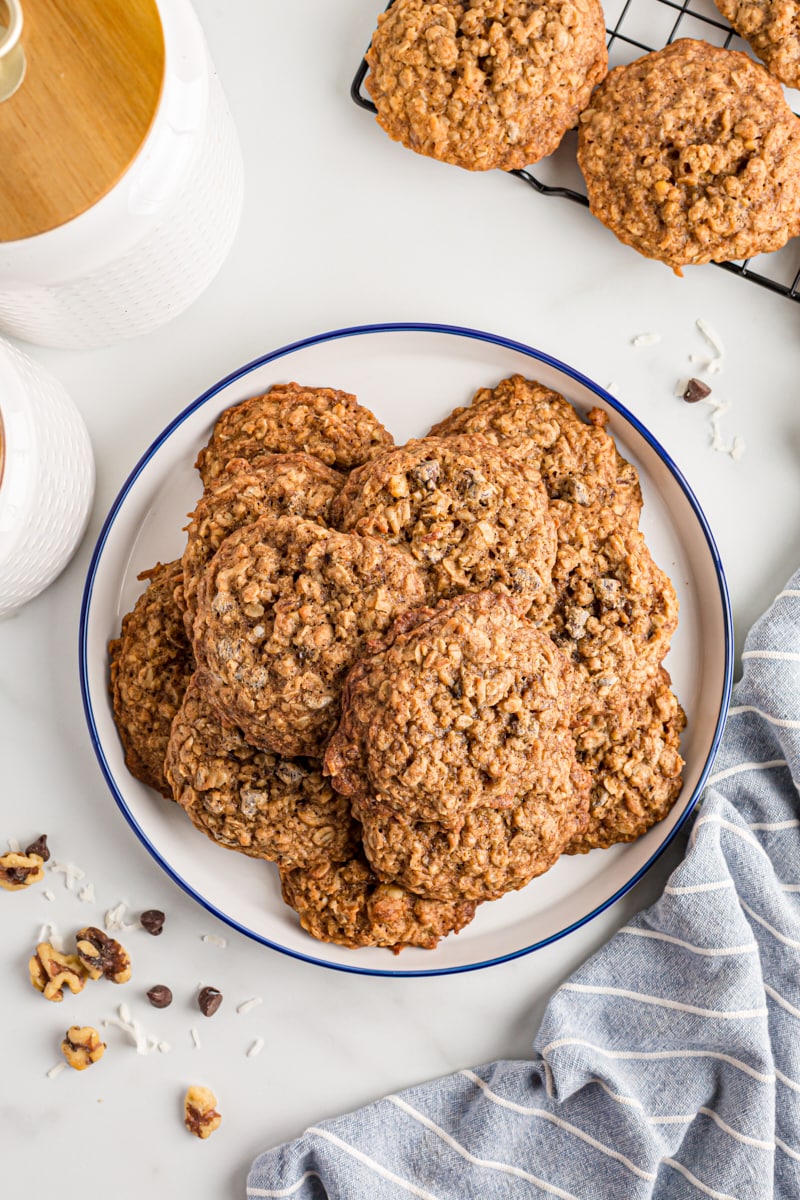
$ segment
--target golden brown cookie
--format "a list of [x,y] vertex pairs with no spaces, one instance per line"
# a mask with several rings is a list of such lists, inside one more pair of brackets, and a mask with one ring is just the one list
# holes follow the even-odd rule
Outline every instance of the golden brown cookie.
[[407,820],[390,811],[354,805],[354,813],[362,821],[364,851],[377,876],[400,883],[414,893],[431,899],[487,901],[522,887],[552,866],[568,844],[587,826],[590,776],[576,763],[574,738],[568,733],[558,739],[560,746],[547,757],[541,779],[510,808],[501,810],[483,807],[469,812],[457,830],[437,822]]
[[293,383],[274,386],[265,394],[247,400],[224,411],[217,420],[209,443],[199,454],[196,464],[206,487],[222,473],[229,460],[241,457],[251,462],[267,453],[304,453],[314,456],[330,467],[348,470],[375,457],[393,445],[393,438],[370,411],[359,404],[353,395],[326,387],[306,387]]
[[716,6],[738,34],[749,43],[757,57],[763,61],[770,73],[787,86],[796,89],[800,86],[800,4],[795,0],[715,0]]
[[253,465],[242,459],[232,459],[222,474],[207,488],[192,514],[187,529],[187,543],[183,555],[183,598],[187,631],[191,639],[199,577],[224,539],[237,529],[265,515],[289,515],[311,520],[323,525],[329,525],[331,503],[345,483],[345,477],[310,455],[298,453],[269,455],[257,459]]
[[472,170],[522,168],[553,152],[587,103],[593,88],[608,71],[603,11],[598,0],[397,0],[381,15],[366,58],[370,69],[364,85],[376,104],[378,122],[393,139],[422,154]]
[[164,776],[163,765],[172,721],[179,708],[194,667],[193,654],[185,632],[181,608],[175,598],[176,589],[182,586],[183,576],[181,561],[177,560],[141,573],[137,578],[147,581],[147,588],[137,601],[132,611],[123,618],[120,637],[109,644],[111,690],[115,723],[124,749],[126,766],[136,778],[172,800],[172,791]]
[[556,547],[555,530],[539,472],[476,436],[419,439],[392,451],[354,472],[332,506],[332,518],[340,528],[378,537],[406,549],[425,572],[430,602],[468,592],[493,590],[513,596],[521,609],[542,617],[552,604],[551,573]]
[[687,264],[741,259],[779,248],[800,231],[800,127],[776,80],[744,54],[691,39],[682,39],[612,71],[598,89],[580,119],[578,161],[586,182],[591,211],[624,243],[679,270]]
[[265,517],[233,533],[220,547],[203,575],[198,592],[194,642],[198,664],[206,674],[214,703],[252,744],[285,755],[319,757],[338,720],[340,691],[346,673],[364,649],[367,639],[384,633],[398,615],[424,602],[424,582],[410,556],[374,538],[335,531],[292,517]]
[[686,724],[685,714],[671,690],[669,673],[661,669],[635,690],[628,693],[627,704],[613,705],[576,725],[575,730],[578,760],[589,772],[592,782],[588,827],[567,846],[566,853],[584,853],[591,849],[634,840],[667,815],[681,791],[683,761],[680,755],[680,735]]
[[471,811],[482,807],[509,808],[541,781],[560,776],[571,714],[573,673],[565,656],[525,618],[520,616],[507,596],[486,592],[466,595],[400,619],[383,644],[354,665],[344,687],[341,722],[325,753],[324,768],[336,789],[354,798],[361,808],[389,809],[409,821],[439,821],[457,828]]
[[304,930],[319,940],[349,947],[388,947],[396,953],[408,945],[432,950],[441,938],[452,932],[458,932],[472,920],[477,905],[465,899],[451,902],[422,899],[396,884],[381,883],[360,855],[343,864],[325,863],[306,869],[279,868],[284,901],[297,912]]
[[197,828],[217,844],[254,857],[304,867],[319,861],[345,861],[359,848],[360,834],[346,799],[336,794],[321,773],[321,764],[311,759],[291,759],[249,746],[237,727],[222,720],[206,697],[198,673],[190,681],[182,706],[174,720],[166,756],[165,773],[177,801]]

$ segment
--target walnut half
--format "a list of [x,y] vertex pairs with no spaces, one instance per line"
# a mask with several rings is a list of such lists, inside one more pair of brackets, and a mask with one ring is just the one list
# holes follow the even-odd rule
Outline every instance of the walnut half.
[[0,886],[6,890],[21,890],[33,884],[41,881],[44,877],[43,858],[37,853],[25,854],[10,852],[0,856]]
[[48,941],[37,945],[35,953],[29,961],[29,970],[31,982],[36,989],[44,994],[45,998],[51,1001],[60,1002],[64,997],[63,989],[66,987],[75,995],[83,989],[87,977],[80,959],[74,955],[63,954],[55,950]]
[[202,1139],[206,1138],[220,1126],[221,1116],[216,1110],[216,1097],[210,1089],[202,1086],[193,1085],[188,1088],[184,1103],[184,1124],[189,1132]]
[[119,985],[126,982],[131,978],[131,965],[129,955],[119,942],[112,938],[96,927],[87,927],[80,930],[76,936],[78,956],[87,975],[93,980],[104,977]]
[[84,1070],[100,1059],[106,1051],[106,1045],[102,1041],[97,1030],[92,1027],[84,1027],[72,1026],[68,1030],[61,1044],[62,1052],[68,1064],[76,1070]]

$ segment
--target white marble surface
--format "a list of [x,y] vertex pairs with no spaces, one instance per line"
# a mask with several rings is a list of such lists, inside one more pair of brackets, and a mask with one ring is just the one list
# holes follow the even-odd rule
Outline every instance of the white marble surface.
[[[110,797],[89,743],[78,686],[77,627],[83,579],[102,519],[132,464],[171,417],[214,381],[259,354],[311,333],[365,322],[415,320],[469,325],[520,339],[565,360],[611,389],[658,437],[692,483],[717,538],[731,589],[738,650],[746,629],[797,565],[800,516],[800,307],[710,266],[687,271],[684,279],[622,247],[578,206],[537,197],[516,180],[497,174],[473,176],[415,156],[392,143],[348,97],[350,81],[382,4],[355,0],[196,1],[243,143],[247,176],[244,218],[231,257],[207,293],[174,323],[145,338],[95,353],[25,348],[64,381],[88,423],[97,456],[98,491],[87,538],[69,568],[49,590],[0,627],[0,840],[48,834],[57,859],[80,865],[97,901],[83,903],[56,873],[41,887],[0,899],[4,1084],[0,1091],[0,1136],[4,1194],[44,1183],[37,1162],[56,1172],[58,1195],[242,1197],[250,1158],[312,1123],[429,1077],[492,1058],[527,1055],[549,993],[634,910],[654,899],[680,847],[673,848],[623,902],[579,932],[532,956],[468,975],[404,980],[350,976],[314,967],[259,947],[222,926],[172,884],[134,838]],[[124,935],[134,961],[134,979],[123,989],[101,982],[59,1005],[49,1005],[29,987],[26,964],[42,923],[51,920],[66,937],[123,899],[134,914],[153,906],[168,914],[160,939],[136,929]],[[67,1024],[102,1021],[121,1001],[172,1050],[142,1057],[112,1028],[106,1058],[88,1073],[46,1077]],[[674,383],[693,369],[687,356],[706,352],[696,318],[713,325],[727,349],[713,392],[730,404],[721,421],[724,438],[741,435],[747,447],[739,461],[711,449],[707,409],[675,399]],[[200,1144],[182,1129],[180,1100],[191,1081],[214,1087],[225,1120],[210,1142]],[[226,997],[221,1011],[207,1020],[193,1006],[198,982],[218,986]],[[156,981],[170,984],[176,1001],[162,1013],[148,1007],[143,992]],[[631,340],[643,331],[661,334],[656,345],[634,347]],[[243,1016],[234,1009],[252,995],[264,1002]],[[227,938],[224,950],[201,940],[206,932]],[[265,1040],[259,1057],[245,1056],[257,1036]]]

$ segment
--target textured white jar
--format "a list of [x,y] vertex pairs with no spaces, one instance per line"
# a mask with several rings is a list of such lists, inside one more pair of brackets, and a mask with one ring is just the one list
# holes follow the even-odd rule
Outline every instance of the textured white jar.
[[0,338],[0,416],[3,446],[0,462],[0,619],[40,593],[63,569],[73,555],[86,528],[94,492],[95,472],[91,443],[82,418],[61,383],[22,352]]
[[0,243],[0,329],[24,340],[53,346],[83,348],[101,346],[155,329],[179,314],[203,292],[221,266],[233,242],[240,216],[243,196],[243,171],[238,139],[198,21],[188,0],[158,0],[165,50],[164,83],[156,115],[142,147],[119,182],[95,204],[69,222],[32,237]]

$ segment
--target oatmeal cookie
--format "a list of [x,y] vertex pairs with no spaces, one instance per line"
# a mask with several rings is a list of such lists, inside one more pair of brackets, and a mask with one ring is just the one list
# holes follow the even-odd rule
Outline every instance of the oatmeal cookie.
[[283,900],[298,913],[302,927],[312,936],[319,940],[349,947],[386,947],[398,952],[406,946],[433,949],[441,938],[452,932],[458,932],[472,920],[477,905],[467,900],[441,901],[422,899],[396,884],[382,883],[370,869],[363,857],[358,856],[343,864],[325,863],[306,869],[280,867]]
[[575,724],[577,759],[589,772],[592,782],[588,827],[566,848],[566,853],[583,853],[595,848],[635,840],[668,814],[681,790],[683,761],[679,751],[680,735],[686,724],[685,714],[673,693],[669,674],[662,668],[636,690],[629,693],[627,704],[609,708]]
[[551,607],[551,571],[556,549],[555,530],[539,471],[511,458],[479,436],[416,439],[354,472],[332,506],[332,518],[340,528],[378,537],[406,549],[426,573],[429,602],[479,590],[494,590],[514,595],[521,609],[541,617]]
[[571,717],[572,671],[567,660],[550,639],[517,613],[508,597],[489,592],[466,595],[400,619],[383,644],[356,664],[347,678],[342,699],[342,720],[325,753],[324,768],[338,791],[353,797],[361,807],[393,810],[407,820],[438,821],[457,827],[477,807],[509,808],[541,780],[558,776]]
[[311,520],[322,525],[329,525],[331,503],[344,484],[345,477],[306,453],[268,455],[258,459],[253,466],[243,459],[232,459],[225,471],[207,488],[192,514],[187,529],[187,542],[183,557],[183,602],[185,606],[187,631],[190,637],[196,609],[197,582],[205,567],[224,539],[237,529],[265,515],[290,515]]
[[368,861],[379,878],[396,882],[429,899],[486,901],[496,899],[510,890],[519,889],[551,867],[569,843],[587,826],[590,776],[576,763],[574,738],[562,734],[549,757],[542,777],[512,808],[501,810],[483,807],[469,812],[458,830],[437,822],[407,821],[393,812],[355,804],[354,811],[363,824],[363,844]]
[[364,85],[376,104],[378,122],[391,138],[418,152],[471,170],[519,169],[553,152],[587,103],[592,90],[608,71],[603,11],[598,0],[398,0],[381,16],[366,57],[370,69]]
[[373,414],[348,393],[324,387],[304,387],[295,383],[274,386],[265,394],[247,400],[223,412],[218,419],[208,445],[200,451],[196,466],[206,487],[221,474],[229,460],[239,457],[251,461],[267,453],[305,453],[316,457],[329,467],[348,470],[375,457],[394,445],[393,439]]
[[175,595],[183,580],[181,560],[177,560],[141,573],[137,578],[147,581],[147,588],[137,601],[132,611],[123,618],[120,637],[109,642],[110,678],[114,718],[125,753],[126,767],[136,778],[172,800],[172,792],[164,776],[163,765],[172,721],[181,704],[194,664],[192,651],[186,635],[181,610]]
[[204,694],[201,678],[195,673],[188,686],[181,709],[175,717],[166,756],[165,774],[176,798],[196,827],[215,843],[253,857],[304,867],[319,861],[346,861],[359,847],[360,831],[352,820],[348,801],[335,793],[321,772],[321,764],[311,759],[289,759],[248,745],[238,728],[221,719]]
[[430,436],[477,435],[539,470],[550,501],[561,500],[589,509],[599,506],[610,508],[620,518],[635,526],[641,509],[642,498],[636,469],[620,455],[612,437],[606,430],[607,416],[600,408],[591,409],[585,422],[562,395],[535,381],[515,375],[501,381],[495,388],[482,388],[475,395],[469,407],[458,408],[431,429]]
[[745,54],[684,38],[609,73],[580,118],[578,160],[586,182],[591,211],[623,242],[679,271],[686,264],[742,259],[779,248],[800,231],[800,125],[786,102],[779,83]]
[[209,679],[213,702],[228,719],[239,726],[249,743],[282,755],[319,757],[339,718],[339,693],[346,673],[362,652],[368,638],[383,634],[400,614],[424,602],[424,581],[408,555],[375,538],[334,531],[294,517],[265,517],[237,531],[224,541],[202,577],[198,591],[194,638],[196,659]]
[[715,0],[716,6],[738,34],[749,43],[754,52],[765,64],[770,73],[787,86],[795,89],[800,88],[800,4],[795,0]]

